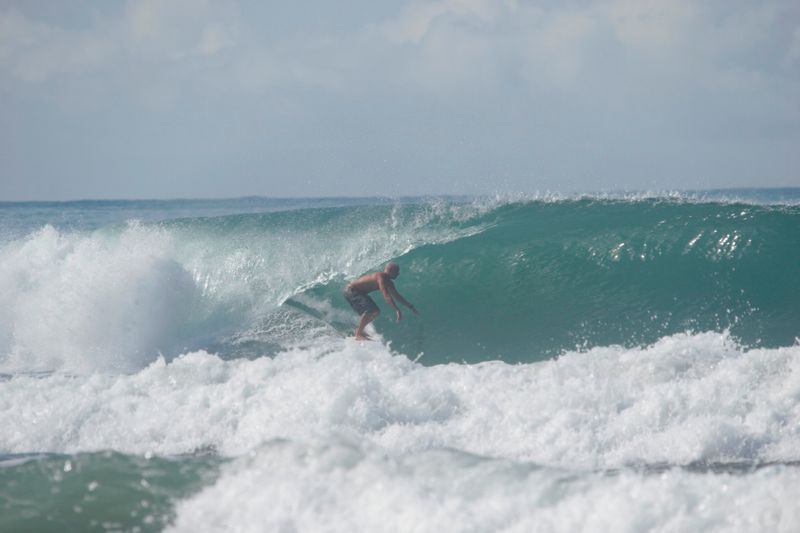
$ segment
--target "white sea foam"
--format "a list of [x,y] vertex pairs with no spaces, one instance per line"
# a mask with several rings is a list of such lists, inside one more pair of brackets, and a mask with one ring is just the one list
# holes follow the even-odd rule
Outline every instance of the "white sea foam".
[[188,316],[195,286],[189,274],[173,257],[171,238],[165,232],[132,224],[118,236],[62,234],[49,225],[27,239],[0,248],[0,360],[5,371],[65,368],[75,371],[114,370],[129,371],[141,368],[155,359],[159,350],[168,350],[174,332]]
[[134,375],[16,375],[0,384],[0,452],[70,452],[107,449],[136,453],[176,454],[211,447],[228,456],[244,455],[276,437],[302,442],[326,442],[333,435],[344,435],[402,454],[446,447],[486,456],[551,465],[590,468],[659,463],[792,461],[800,459],[800,346],[744,351],[722,333],[669,336],[647,348],[608,347],[567,354],[556,360],[524,365],[493,363],[425,367],[388,352],[381,344],[340,341],[289,351],[274,358],[225,361],[204,352],[190,353],[169,363],[159,360]]
[[225,531],[338,531],[459,532],[466,531],[547,532],[604,531],[623,532],[656,531],[673,532],[722,531],[795,531],[800,519],[800,470],[776,465],[746,475],[702,473],[673,469],[657,473],[626,471],[613,474],[569,471],[501,460],[489,460],[450,450],[432,450],[407,454],[388,454],[382,449],[335,440],[325,445],[307,446],[285,441],[268,443],[226,467],[217,482],[177,506],[177,518],[170,531],[180,532]]

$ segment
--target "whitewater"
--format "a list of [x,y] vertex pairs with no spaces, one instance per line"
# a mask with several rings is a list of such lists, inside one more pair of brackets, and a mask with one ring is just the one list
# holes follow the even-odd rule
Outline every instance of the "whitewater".
[[[800,526],[800,299],[800,189],[684,193],[476,198],[354,199],[0,203],[0,531],[797,531]],[[340,292],[347,280],[392,260],[401,264],[397,287],[423,313],[394,324],[385,304],[372,332],[383,342],[360,343],[346,337],[356,320]]]

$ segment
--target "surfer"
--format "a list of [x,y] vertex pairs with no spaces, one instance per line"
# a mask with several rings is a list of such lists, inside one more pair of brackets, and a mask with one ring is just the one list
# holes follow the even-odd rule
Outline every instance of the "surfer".
[[378,317],[380,311],[376,302],[367,294],[376,290],[380,290],[386,301],[396,312],[396,319],[399,323],[403,315],[395,302],[395,299],[410,309],[416,314],[420,314],[415,307],[399,294],[393,282],[399,275],[399,266],[395,263],[390,261],[382,272],[374,272],[366,274],[348,284],[344,291],[344,297],[355,311],[360,315],[360,320],[355,332],[355,339],[360,340],[366,340],[370,338],[363,332],[366,326]]

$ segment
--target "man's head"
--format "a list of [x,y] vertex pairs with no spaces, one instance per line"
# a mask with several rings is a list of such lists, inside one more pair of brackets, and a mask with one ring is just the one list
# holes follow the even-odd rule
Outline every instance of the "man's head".
[[384,272],[392,279],[396,279],[398,277],[400,269],[398,264],[391,262],[386,265]]

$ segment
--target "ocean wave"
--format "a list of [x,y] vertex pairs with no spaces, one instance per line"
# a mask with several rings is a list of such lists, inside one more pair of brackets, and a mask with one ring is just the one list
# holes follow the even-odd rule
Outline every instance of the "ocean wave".
[[[295,327],[304,320],[277,308],[287,297],[330,280],[353,276],[425,243],[441,242],[480,230],[471,221],[486,209],[480,205],[460,206],[434,204],[409,208],[380,207],[312,209],[255,215],[234,215],[216,218],[182,219],[153,224],[135,222],[86,232],[65,232],[48,225],[28,236],[0,247],[0,368],[7,372],[48,370],[130,372],[142,368],[162,354],[169,359],[188,349],[207,348],[241,356],[240,340],[255,332],[269,331],[268,337],[257,337],[256,349],[277,348],[314,336],[314,331]],[[275,325],[283,317],[291,322]]]
[[[798,335],[800,281],[793,268],[800,260],[797,207],[610,199],[540,200],[499,198],[460,203],[446,201],[311,208],[107,226],[90,231],[66,231],[47,225],[31,234],[0,246],[0,368],[3,372],[64,370],[72,372],[135,372],[162,355],[168,360],[183,352],[204,349],[231,358],[274,354],[291,347],[350,329],[356,319],[340,295],[345,281],[394,259],[402,266],[398,287],[424,314],[396,325],[382,316],[375,325],[395,349],[428,364],[493,360],[527,362],[555,357],[566,350],[614,344],[636,347],[682,331],[727,331],[745,345],[756,347],[790,346]],[[289,298],[321,312],[308,314],[301,308],[283,305]]]
[[[422,320],[397,325],[385,320],[379,327],[395,348],[413,356],[423,351],[425,364],[501,359],[507,362],[524,362],[556,356],[563,350],[612,344],[641,345],[680,331],[728,330],[746,345],[772,347],[793,344],[800,319],[795,301],[800,297],[800,283],[791,265],[800,262],[800,213],[797,209],[718,204],[578,200],[574,201],[503,204],[481,217],[481,231],[452,240],[413,248],[399,260],[404,272],[398,282],[403,292],[425,314]],[[319,302],[340,302],[341,279],[306,290],[304,296]]]

